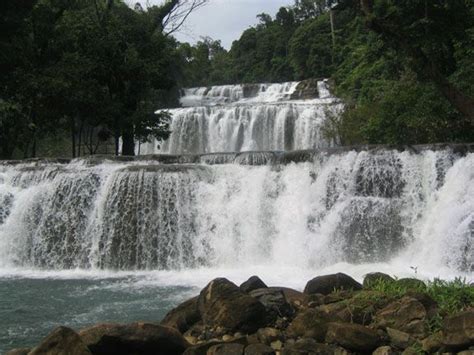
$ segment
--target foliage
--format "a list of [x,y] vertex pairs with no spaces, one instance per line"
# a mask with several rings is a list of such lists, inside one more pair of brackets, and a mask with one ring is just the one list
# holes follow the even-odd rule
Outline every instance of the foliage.
[[474,305],[474,287],[463,279],[457,278],[452,281],[448,281],[437,279],[427,282],[425,286],[408,287],[406,284],[402,284],[395,281],[390,282],[382,279],[375,280],[371,287],[372,290],[379,292],[388,296],[396,298],[404,296],[407,292],[412,291],[425,293],[437,302],[439,315],[444,316],[453,314],[471,307]]

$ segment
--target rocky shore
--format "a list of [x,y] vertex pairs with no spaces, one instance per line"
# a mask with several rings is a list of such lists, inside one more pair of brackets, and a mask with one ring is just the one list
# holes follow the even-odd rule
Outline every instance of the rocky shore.
[[383,355],[402,354],[407,355],[427,353],[474,355],[474,318],[473,285],[468,285],[460,291],[456,290],[457,298],[452,300],[440,294],[435,298],[422,281],[415,279],[394,279],[388,275],[379,273],[367,274],[362,285],[347,275],[341,273],[313,278],[308,282],[303,292],[283,287],[269,287],[255,275],[239,286],[224,278],[213,279],[197,296],[181,304],[167,314],[160,324],[143,323],[121,324],[99,324],[77,331],[64,327],[55,328],[42,342],[32,349],[14,349],[6,355],[92,355],[158,354],[171,355],[177,354],[194,355],[233,355],[366,354]]

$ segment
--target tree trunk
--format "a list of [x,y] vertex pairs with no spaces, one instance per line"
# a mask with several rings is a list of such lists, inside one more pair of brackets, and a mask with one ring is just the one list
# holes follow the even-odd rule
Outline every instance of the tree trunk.
[[70,128],[72,147],[72,158],[76,158],[76,143],[75,120],[72,116],[70,119]]
[[127,156],[134,156],[135,154],[135,144],[134,139],[133,130],[129,129],[125,130],[122,135],[122,155]]

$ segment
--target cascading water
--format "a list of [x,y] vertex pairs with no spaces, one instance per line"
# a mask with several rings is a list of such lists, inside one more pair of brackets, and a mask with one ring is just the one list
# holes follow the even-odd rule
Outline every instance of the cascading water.
[[161,153],[121,159],[94,157],[67,162],[50,161],[0,162],[0,301],[0,353],[11,348],[35,344],[58,323],[78,329],[96,322],[158,321],[171,307],[195,294],[212,278],[225,276],[238,283],[256,273],[271,285],[282,285],[301,289],[307,280],[322,273],[345,272],[359,279],[367,272],[379,271],[398,276],[454,278],[459,275],[472,281],[474,268],[474,145],[419,147],[397,150],[380,147],[339,148],[323,134],[325,121],[342,110],[342,104],[330,95],[325,81],[308,86],[298,83],[225,86],[184,90],[183,108],[173,110],[172,135],[158,151],[156,142],[140,147],[141,154]]
[[110,162],[92,166],[79,161],[66,165],[23,164],[16,166],[2,166],[0,189],[0,218],[1,266],[56,269],[78,268],[136,270],[140,269],[165,270],[195,269],[201,267],[222,268],[236,268],[240,265],[261,265],[318,270],[343,262],[354,264],[396,263],[415,266],[428,275],[439,273],[448,276],[473,270],[474,182],[474,154],[459,155],[448,149],[437,151],[427,150],[417,153],[382,150],[331,154],[314,152],[311,161],[283,165],[284,153],[278,158],[270,154],[249,153],[222,160],[222,165],[193,164],[173,165],[139,161],[126,163]]
[[167,141],[161,143],[154,141],[139,148],[141,154],[171,153],[171,154],[281,150],[311,149],[328,147],[334,144],[333,140],[324,136],[324,123],[329,115],[337,115],[342,109],[341,102],[330,95],[325,81],[316,82],[310,99],[302,100],[302,94],[299,89],[301,83],[295,82],[275,84],[241,85],[186,89],[181,100],[183,108],[169,110],[172,116],[171,135]]

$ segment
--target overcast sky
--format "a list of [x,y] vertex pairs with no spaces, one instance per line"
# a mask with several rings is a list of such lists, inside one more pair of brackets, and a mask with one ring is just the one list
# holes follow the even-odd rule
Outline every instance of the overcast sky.
[[[233,41],[239,38],[242,32],[249,27],[257,23],[256,15],[264,12],[274,16],[281,6],[287,6],[295,2],[292,0],[209,0],[209,4],[195,11],[188,19],[185,27],[176,37],[181,41],[195,43],[203,36],[209,36],[216,40],[221,40],[224,47],[229,49]],[[153,4],[160,4],[163,0],[148,0]],[[142,3],[147,3],[143,0]]]

